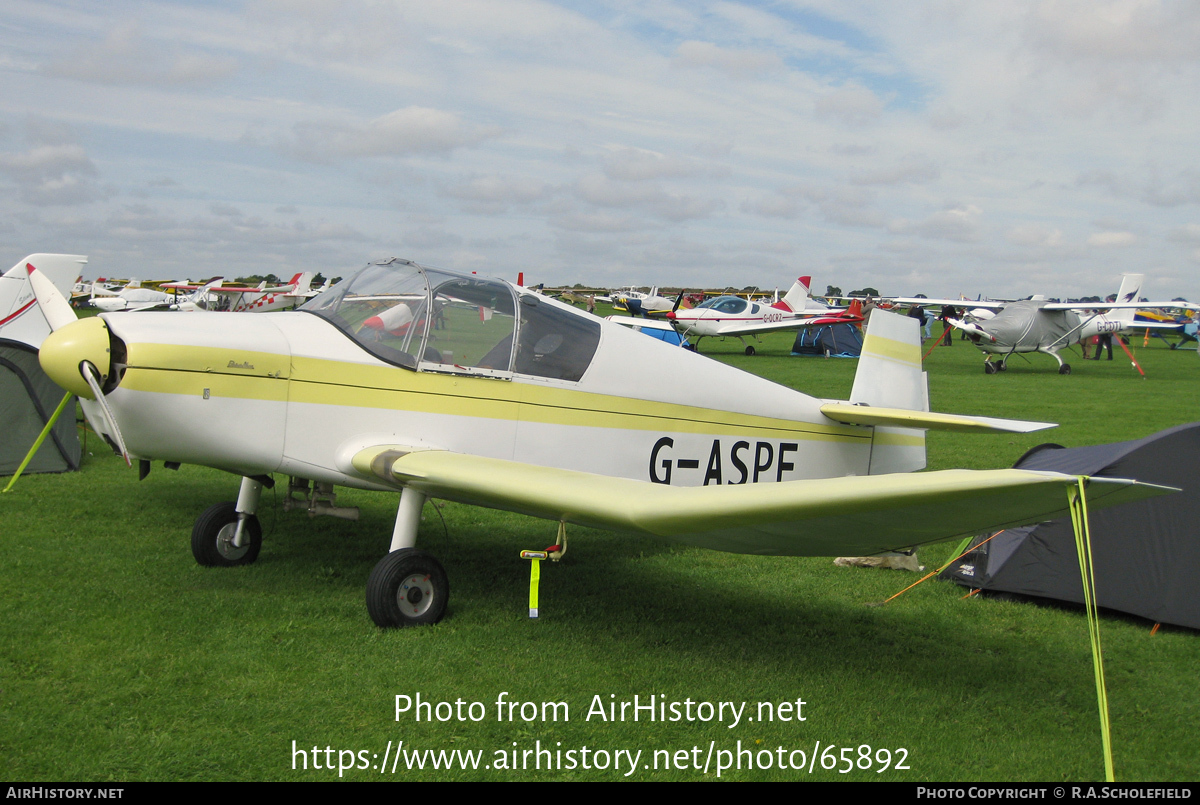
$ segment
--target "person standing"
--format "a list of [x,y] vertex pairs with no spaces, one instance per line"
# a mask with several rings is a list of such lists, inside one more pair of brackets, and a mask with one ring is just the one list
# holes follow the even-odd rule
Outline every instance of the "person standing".
[[946,346],[952,346],[952,332],[953,326],[950,322],[950,319],[957,318],[957,310],[951,305],[947,304],[942,307],[939,318],[941,319],[944,325],[944,329],[941,339],[941,345]]

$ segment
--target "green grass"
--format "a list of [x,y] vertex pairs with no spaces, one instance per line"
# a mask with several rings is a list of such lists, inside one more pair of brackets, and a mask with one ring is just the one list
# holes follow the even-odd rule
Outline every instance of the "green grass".
[[[960,587],[930,581],[883,607],[869,607],[916,580],[910,573],[834,568],[828,559],[770,559],[720,554],[575,528],[561,564],[543,563],[540,622],[525,618],[528,566],[516,553],[553,542],[553,523],[464,506],[426,507],[419,544],[446,564],[453,592],[447,619],[436,627],[386,632],[371,625],[363,603],[365,579],[389,543],[397,496],[339,490],[339,504],[362,507],[358,523],[283,513],[271,492],[263,501],[264,549],[256,565],[226,571],[195,566],[188,547],[192,521],[207,505],[236,495],[236,477],[195,467],[155,472],[143,483],[91,437],[82,473],[24,477],[0,503],[5,560],[0,571],[0,763],[11,780],[336,780],[338,771],[293,770],[292,745],[384,753],[389,740],[413,749],[496,751],[518,749],[641,749],[646,764],[655,750],[724,749],[813,749],[813,745],[907,749],[907,771],[730,771],[721,779],[879,779],[912,781],[1099,780],[1103,771],[1089,644],[1081,612],[991,600],[962,600]],[[1015,359],[1004,375],[984,376],[979,352],[958,343],[935,351],[926,362],[935,410],[1060,421],[1059,429],[1026,437],[930,435],[930,467],[1004,467],[1042,440],[1073,446],[1134,438],[1195,418],[1200,363],[1194,351],[1138,350],[1147,380],[1122,361],[1074,362],[1075,374],[1059,377],[1050,358]],[[1194,679],[1200,648],[1195,632],[1166,628],[1150,637],[1150,623],[1107,616],[1102,625],[1118,780],[1194,780],[1200,771],[1194,739],[1200,715]],[[609,694],[699,701],[804,702],[804,722],[675,723],[584,720],[593,695],[610,702]],[[821,397],[846,398],[857,362],[789,357],[790,336],[765,338],[755,358],[742,357],[739,341],[703,341],[702,352]],[[616,770],[479,771],[346,772],[345,779],[624,779]],[[484,702],[488,715],[480,722],[395,721],[394,696],[419,693],[430,701]],[[493,701],[506,690],[511,701],[567,702],[570,722],[498,722]],[[631,779],[713,780],[716,771],[638,769]],[[947,556],[948,547],[922,549],[926,564]]]

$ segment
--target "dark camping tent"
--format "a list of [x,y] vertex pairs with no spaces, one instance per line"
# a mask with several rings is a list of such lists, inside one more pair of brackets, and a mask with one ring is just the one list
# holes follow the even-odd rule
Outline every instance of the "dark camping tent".
[[862,349],[862,336],[858,328],[849,323],[840,323],[813,327],[807,327],[799,330],[792,348],[792,355],[815,355],[827,357],[859,357]]
[[[0,475],[10,475],[14,473],[62,399],[64,392],[45,375],[38,361],[38,351],[26,343],[0,338],[0,419],[6,434],[0,442]],[[80,465],[81,450],[72,407],[59,420],[26,469],[25,473],[77,470]]]
[[[1140,440],[1071,449],[1045,444],[1028,452],[1015,467],[1086,475],[1128,478],[1182,488],[1182,493],[1147,499],[1089,513],[1097,602],[1100,607],[1133,614],[1155,621],[1200,629],[1200,422],[1175,427]],[[1083,603],[1083,592],[1070,517],[1006,531],[980,546],[981,538],[974,539],[971,551],[948,567],[940,576],[973,588]]]

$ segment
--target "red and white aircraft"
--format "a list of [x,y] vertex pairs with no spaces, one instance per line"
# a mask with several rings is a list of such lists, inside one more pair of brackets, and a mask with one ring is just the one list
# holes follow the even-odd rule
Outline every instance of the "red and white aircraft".
[[809,291],[811,277],[799,277],[784,298],[772,304],[752,302],[737,296],[726,295],[707,300],[691,309],[675,309],[666,316],[683,335],[694,338],[696,347],[701,339],[706,336],[736,337],[744,343],[746,355],[755,355],[755,348],[745,343],[744,336],[837,323],[858,324],[862,322],[861,305],[856,301],[847,309],[830,308],[812,299]]
[[[240,312],[244,311],[257,312],[292,309],[302,304],[329,285],[328,280],[321,289],[311,289],[311,282],[315,276],[315,272],[301,272],[294,275],[286,285],[267,288],[265,282],[256,287],[226,286],[218,283],[207,286],[189,283],[168,283],[160,286],[165,289],[194,292],[204,289],[209,297],[205,310]],[[217,298],[212,300],[214,294]]]

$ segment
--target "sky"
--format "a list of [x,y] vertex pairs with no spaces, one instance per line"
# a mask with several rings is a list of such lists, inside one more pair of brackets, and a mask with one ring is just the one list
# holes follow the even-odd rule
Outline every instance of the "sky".
[[89,254],[88,276],[172,279],[316,271],[332,277],[387,256],[534,283],[788,288],[797,275],[812,275],[814,291],[871,287],[890,295],[1074,296],[1115,293],[1123,272],[1145,273],[1144,296],[1200,300],[1200,3],[1169,0],[931,0],[919,3],[800,0],[757,2],[435,0],[249,0],[245,2],[6,2],[0,8],[0,239],[8,266],[34,251]]

